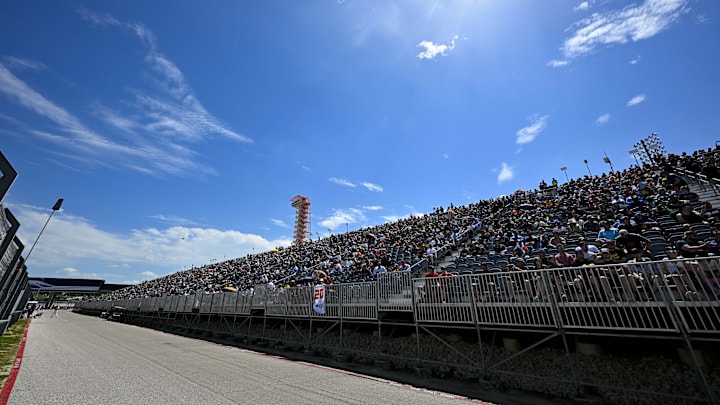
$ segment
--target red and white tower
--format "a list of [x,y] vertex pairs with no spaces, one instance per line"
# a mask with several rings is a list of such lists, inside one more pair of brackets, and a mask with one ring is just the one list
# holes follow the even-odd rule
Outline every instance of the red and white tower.
[[294,244],[301,244],[308,239],[307,235],[311,235],[310,223],[310,212],[311,202],[309,197],[297,195],[290,199],[291,205],[296,209],[296,213],[294,229]]

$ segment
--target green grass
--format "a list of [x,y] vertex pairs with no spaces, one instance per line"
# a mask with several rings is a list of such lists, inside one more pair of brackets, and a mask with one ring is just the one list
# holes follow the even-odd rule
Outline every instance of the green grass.
[[29,319],[20,319],[20,320],[8,328],[8,329],[0,338],[0,386],[2,386],[9,375],[21,343],[25,328],[29,321]]

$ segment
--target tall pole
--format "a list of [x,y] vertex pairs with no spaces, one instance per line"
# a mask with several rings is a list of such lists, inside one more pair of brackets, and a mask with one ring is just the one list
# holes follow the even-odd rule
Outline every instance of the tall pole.
[[590,168],[589,169],[589,164],[587,159],[585,159],[584,162],[586,165],[588,172],[590,176],[591,178],[592,176],[592,174]]
[[611,172],[611,173],[614,172],[614,168],[610,159],[605,151],[603,152],[605,156],[603,159],[604,162],[608,164],[609,164]]
[[628,152],[633,156],[637,166],[640,167],[639,160],[638,162],[637,155],[638,151],[637,149],[633,149]]
[[53,207],[51,212],[49,216],[37,237],[27,254],[25,258],[25,263],[26,265],[32,252],[41,236],[48,224],[54,213],[60,209],[63,202],[63,198],[59,198]]
[[559,169],[565,173],[565,175],[567,182],[569,182],[569,178],[567,174],[567,167],[565,166],[564,166]]

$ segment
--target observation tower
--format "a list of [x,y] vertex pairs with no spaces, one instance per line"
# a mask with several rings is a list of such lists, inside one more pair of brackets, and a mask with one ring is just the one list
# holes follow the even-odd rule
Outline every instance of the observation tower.
[[290,199],[291,204],[296,210],[294,229],[294,244],[301,244],[307,240],[307,235],[311,235],[310,222],[310,212],[311,202],[309,197],[297,195]]

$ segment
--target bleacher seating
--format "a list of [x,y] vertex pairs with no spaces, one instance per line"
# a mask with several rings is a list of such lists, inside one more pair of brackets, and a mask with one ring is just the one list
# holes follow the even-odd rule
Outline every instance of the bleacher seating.
[[[548,257],[558,253],[556,247],[547,243],[553,229],[561,231],[567,253],[573,254],[583,238],[601,249],[603,241],[598,241],[597,222],[602,219],[613,225],[622,215],[633,216],[638,212],[657,221],[642,228],[641,235],[651,242],[646,256],[661,260],[669,247],[674,247],[688,229],[695,231],[702,240],[714,237],[717,224],[710,217],[705,223],[684,224],[677,221],[675,214],[689,192],[668,181],[668,174],[682,171],[686,177],[696,173],[707,179],[713,178],[703,165],[696,165],[698,160],[718,167],[720,148],[688,154],[669,155],[652,165],[636,166],[617,172],[574,179],[556,187],[519,191],[511,195],[460,206],[438,207],[428,214],[415,216],[357,231],[334,235],[305,243],[198,267],[141,283],[106,295],[105,299],[133,298],[222,292],[226,289],[249,290],[265,277],[279,286],[318,282],[318,271],[326,274],[335,284],[374,280],[373,271],[379,262],[390,272],[398,270],[402,259],[409,264],[414,275],[421,276],[434,261],[436,269],[444,265],[456,275],[479,274],[483,263],[493,272],[505,272],[513,269],[512,254],[514,248],[520,247],[525,258],[535,258],[539,247],[547,248]],[[431,245],[436,251],[435,257],[428,257],[427,252]],[[535,263],[531,260],[526,262],[529,269],[536,269]]]

